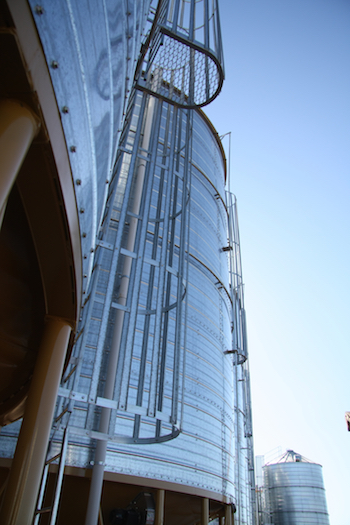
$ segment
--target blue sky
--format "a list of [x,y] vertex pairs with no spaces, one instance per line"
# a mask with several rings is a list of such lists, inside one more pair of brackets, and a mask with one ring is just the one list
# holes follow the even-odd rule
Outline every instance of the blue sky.
[[[264,454],[279,446],[284,450],[290,448],[322,465],[331,525],[350,525],[348,501],[350,491],[350,434],[346,429],[344,412],[350,409],[349,383],[350,311],[350,0],[222,0],[220,5],[225,55],[226,78],[222,94],[205,110],[220,135],[231,131],[231,188],[238,200],[251,373],[255,453]],[[228,137],[223,142],[228,148]]]

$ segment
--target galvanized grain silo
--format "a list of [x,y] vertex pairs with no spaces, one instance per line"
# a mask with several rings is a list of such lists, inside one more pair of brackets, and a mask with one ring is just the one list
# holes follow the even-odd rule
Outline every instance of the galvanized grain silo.
[[[33,524],[112,524],[143,523],[196,525],[219,519],[229,525],[254,525],[255,494],[249,372],[237,209],[226,172],[226,157],[218,134],[201,109],[219,93],[224,77],[218,0],[127,0],[61,0],[0,2],[1,43],[11,53],[0,69],[6,73],[6,97],[22,95],[18,102],[5,104],[10,123],[19,115],[32,122],[29,146],[39,128],[32,114],[21,107],[29,101],[42,117],[42,133],[25,163],[12,196],[3,191],[0,218],[6,206],[0,240],[3,258],[0,265],[2,337],[0,347],[0,395],[0,436],[0,488],[12,466],[0,514],[0,523]],[[22,426],[20,420],[30,380],[32,385]],[[57,394],[58,400],[51,433],[50,428]],[[22,53],[29,61],[21,64]],[[7,176],[14,183],[15,173]]]
[[321,465],[312,462],[292,450],[288,450],[276,463],[267,464],[263,467],[264,473],[264,485],[266,497],[267,513],[269,517],[269,523],[276,525],[329,525],[329,520]]

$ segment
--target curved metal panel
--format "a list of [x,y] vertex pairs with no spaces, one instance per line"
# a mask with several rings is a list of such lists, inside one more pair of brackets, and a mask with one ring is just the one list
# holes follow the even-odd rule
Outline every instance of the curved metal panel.
[[[228,233],[230,204],[225,195],[225,164],[217,139],[202,113],[176,109],[168,103],[145,94],[137,94],[127,115],[115,175],[109,192],[103,223],[103,236],[99,241],[91,291],[83,310],[82,330],[78,336],[73,356],[60,391],[57,415],[67,409],[70,413],[67,465],[90,469],[95,440],[108,442],[105,466],[106,471],[182,484],[184,493],[190,487],[215,492],[219,498],[234,501],[239,511],[236,522],[242,525],[252,523],[250,454],[252,450],[250,420],[249,373],[246,360],[237,363],[233,354],[232,329],[242,330],[242,323],[235,326],[234,305],[242,296],[235,293],[234,281],[229,269],[232,240]],[[114,343],[115,326],[119,316],[122,320],[120,332],[120,348],[111,397],[105,394],[104,389],[111,367],[109,359]],[[110,421],[106,428],[100,426],[101,411],[110,411]],[[144,181],[138,186],[140,165],[144,170]],[[121,293],[124,278],[132,284]],[[134,225],[133,245],[127,242]],[[59,440],[62,431],[59,427],[55,439]],[[58,440],[51,451],[59,450]],[[177,436],[175,440],[162,442]]]
[[92,270],[98,230],[101,222],[124,112],[128,98],[137,57],[140,49],[141,34],[146,20],[149,2],[134,2],[133,9],[127,10],[123,3],[106,0],[97,3],[90,0],[66,0],[58,2],[43,0],[38,10],[37,1],[29,0],[33,15],[45,54],[61,117],[75,185],[77,207],[79,216],[83,257],[84,291],[87,291]]
[[[141,117],[149,111],[149,97],[136,95],[133,111],[127,116],[130,126],[123,136],[114,190],[109,200],[104,236],[99,248],[99,268],[93,281],[96,287],[92,292],[93,303],[86,315],[90,325],[81,337],[82,345],[81,355],[77,344],[75,356],[79,364],[75,380],[69,379],[66,386],[81,394],[70,419],[70,434],[75,436],[75,443],[68,446],[67,464],[83,467],[88,466],[91,458],[87,437],[101,439],[98,429],[99,410],[95,403],[111,408],[112,413],[108,436],[106,470],[153,479],[160,479],[213,491],[242,504],[242,523],[249,523],[249,483],[247,465],[245,416],[246,412],[245,371],[240,365],[236,370],[233,359],[225,351],[231,347],[232,305],[228,269],[228,252],[222,249],[227,243],[228,220],[225,204],[225,168],[218,143],[200,113],[194,113],[191,128],[187,126],[188,114],[154,98],[151,139],[147,149],[141,137],[147,134],[147,117],[143,122]],[[109,366],[107,359],[112,341],[117,309],[124,312],[121,346],[113,399],[108,403],[103,397],[103,386]],[[145,162],[146,170],[139,213],[133,212],[137,189],[137,162]],[[133,262],[128,273],[131,285],[125,304],[117,303],[127,258]],[[135,247],[127,247],[133,218],[139,223],[135,235]],[[176,419],[182,420],[181,433],[174,442],[159,444],[162,440],[179,435],[175,425]],[[187,279],[185,266],[180,280],[181,258],[189,253]],[[187,169],[191,169],[190,201],[185,182]],[[190,217],[183,221],[183,203],[190,208]],[[178,366],[175,361],[177,340],[181,343]],[[236,479],[235,462],[240,462],[239,472],[241,483]],[[179,303],[186,299],[182,313],[178,311]],[[239,415],[237,429],[235,421],[235,405]],[[137,261],[143,261],[138,275]],[[120,261],[113,263],[118,250]],[[189,238],[185,232],[189,221]],[[158,321],[161,330],[157,336]],[[115,252],[112,246],[121,247]]]

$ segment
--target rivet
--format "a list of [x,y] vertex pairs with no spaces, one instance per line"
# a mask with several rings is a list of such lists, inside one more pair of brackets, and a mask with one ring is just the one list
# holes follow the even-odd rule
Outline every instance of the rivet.
[[87,278],[87,274],[84,274],[84,278]]
[[83,231],[82,237],[85,238],[86,238],[87,234],[84,232]]
[[94,248],[91,248],[90,251],[92,254],[94,252]]
[[[84,259],[87,259],[87,255],[85,253],[84,255]],[[85,292],[84,291],[84,293],[85,293]]]
[[59,66],[57,61],[53,60],[51,63],[51,65],[53,69],[57,69],[58,67]]
[[42,15],[44,12],[44,10],[42,6],[38,5],[36,5],[35,8],[35,12],[40,15]]
[[81,179],[77,179],[76,182],[76,183],[78,186],[81,185]]
[[70,148],[71,153],[72,152],[76,152],[76,146],[72,145]]
[[85,209],[84,208],[80,208],[80,213],[84,213],[85,211]]
[[67,106],[63,106],[62,108],[62,112],[65,114],[69,113],[69,108]]
[[109,184],[109,179],[107,179],[106,182],[106,184]]

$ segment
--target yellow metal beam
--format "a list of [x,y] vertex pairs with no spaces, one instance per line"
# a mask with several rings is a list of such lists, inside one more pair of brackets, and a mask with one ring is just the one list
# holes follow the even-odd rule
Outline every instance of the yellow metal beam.
[[227,504],[225,508],[225,525],[233,525],[232,514],[232,508],[230,504]]
[[201,521],[201,525],[208,525],[209,521],[209,499],[207,498],[203,498],[202,501],[202,508]]
[[7,525],[31,525],[34,512],[47,450],[55,404],[70,335],[72,329],[66,321],[58,318],[49,317],[47,320],[30,388],[23,421],[14,457],[2,508],[0,512],[0,523]]
[[6,206],[7,200],[18,173],[33,139],[37,133],[40,127],[40,123],[38,119],[30,109],[24,104],[16,100],[8,99],[2,99],[0,102],[0,156],[1,160],[0,165],[0,223],[1,225]]
[[159,489],[157,490],[156,503],[155,524],[156,525],[164,525],[164,510],[165,494],[165,490],[163,489]]

